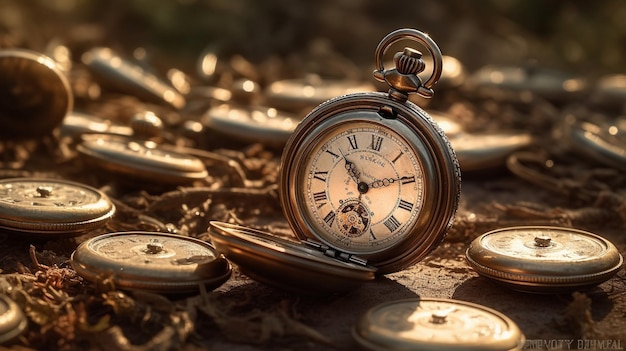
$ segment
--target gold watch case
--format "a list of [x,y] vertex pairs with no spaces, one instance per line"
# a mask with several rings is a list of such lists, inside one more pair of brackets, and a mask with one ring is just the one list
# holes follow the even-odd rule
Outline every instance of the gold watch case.
[[450,141],[459,161],[462,172],[477,172],[495,169],[505,167],[508,156],[515,151],[531,145],[534,141],[532,136],[528,133],[520,131],[480,133],[473,134],[471,133],[460,133],[450,137]]
[[[457,208],[460,189],[460,172],[458,162],[449,141],[439,126],[424,110],[407,100],[409,94],[414,92],[428,98],[434,93],[431,88],[441,74],[441,54],[435,43],[424,33],[410,29],[401,29],[388,34],[378,45],[375,56],[378,69],[373,75],[379,80],[386,81],[391,88],[389,93],[369,92],[350,94],[337,97],[321,104],[305,117],[294,132],[283,151],[279,186],[281,202],[285,216],[296,236],[304,240],[314,240],[343,253],[359,257],[378,268],[378,274],[384,274],[399,271],[419,261],[440,243],[452,222]],[[386,71],[382,65],[382,56],[389,45],[406,38],[417,40],[426,46],[434,58],[433,72],[429,81],[416,83],[412,75],[424,68],[420,52],[409,47],[395,55],[396,68]]]
[[289,79],[276,81],[270,84],[264,92],[265,104],[287,111],[298,113],[306,109],[310,109],[330,99],[343,95],[370,91],[375,91],[375,86],[370,83],[347,80],[328,79],[324,79],[316,75],[311,75],[302,79]]
[[150,141],[116,135],[102,134],[86,134],[81,137],[82,141],[75,148],[88,164],[105,170],[115,174],[143,180],[153,183],[168,184],[184,184],[205,179],[208,173],[203,162],[197,157],[180,152],[173,146],[163,145]]
[[103,118],[98,117],[90,114],[72,111],[64,119],[60,127],[60,132],[61,136],[77,139],[84,134],[110,134],[128,136],[133,136],[133,131],[131,127]]
[[277,146],[283,146],[292,134],[299,121],[291,114],[270,107],[256,106],[238,106],[227,104],[223,104],[218,106],[210,108],[203,117],[203,125],[224,134],[238,139],[245,142],[261,142],[265,144]]
[[49,134],[62,122],[67,113],[72,110],[74,100],[72,91],[68,80],[60,65],[48,56],[32,51],[24,49],[0,49],[0,93],[0,135],[6,138],[34,138]]
[[21,334],[27,327],[28,323],[27,319],[21,309],[14,301],[4,294],[0,294],[0,344],[11,341]]
[[114,286],[122,289],[147,291],[168,294],[197,292],[202,284],[209,291],[223,284],[231,276],[231,266],[211,245],[204,241],[179,235],[156,232],[120,232],[105,234],[92,238],[80,244],[71,256],[71,264],[74,270],[86,279],[93,282],[101,282],[105,279],[110,279]]
[[626,130],[623,129],[626,124],[623,119],[619,119],[614,123],[594,123],[586,121],[578,121],[567,127],[567,136],[571,149],[584,155],[590,159],[621,170],[626,172]]
[[76,235],[104,225],[115,214],[115,207],[108,197],[100,191],[87,185],[69,181],[56,179],[23,178],[0,179],[0,227],[9,231],[35,234],[40,235]]
[[536,293],[557,293],[593,287],[609,279],[619,271],[623,263],[623,257],[612,243],[604,238],[592,233],[572,228],[545,226],[522,226],[497,229],[486,233],[473,240],[466,252],[466,257],[470,266],[479,274],[514,290]]
[[524,67],[501,65],[488,65],[483,67],[470,76],[467,83],[467,88],[480,96],[497,96],[501,98],[510,98],[521,93],[531,93],[548,100],[559,101],[565,101],[581,97],[589,90],[589,85],[586,79],[559,70],[529,65]]
[[352,332],[353,338],[362,348],[372,351],[403,350],[494,350],[504,351],[521,350],[525,341],[525,337],[515,322],[502,313],[484,306],[459,300],[431,298],[414,298],[387,302],[371,308],[359,319]]

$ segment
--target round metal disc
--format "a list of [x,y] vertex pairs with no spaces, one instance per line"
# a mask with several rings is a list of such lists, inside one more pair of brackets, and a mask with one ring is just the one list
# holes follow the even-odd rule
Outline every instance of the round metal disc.
[[221,105],[208,110],[204,118],[204,125],[217,131],[244,141],[283,145],[288,140],[298,123],[294,116],[269,107],[238,107],[230,105]]
[[194,238],[155,232],[117,232],[98,236],[81,243],[71,256],[71,264],[75,271],[86,279],[95,283],[109,277],[116,287],[165,293],[182,293],[198,291],[200,285],[204,285],[211,290],[221,285],[230,277],[231,268],[228,262],[208,243]]
[[112,134],[130,136],[133,134],[133,130],[129,127],[112,121],[108,119],[101,118],[89,114],[72,111],[65,118],[60,128],[61,135],[74,138],[84,134],[94,133],[105,134]]
[[336,293],[348,291],[363,283],[374,279],[376,268],[368,266],[363,266],[334,259],[301,243],[283,239],[268,233],[237,225],[215,221],[210,223],[210,236],[218,251],[222,253],[230,260],[239,266],[241,271],[258,281],[278,288],[309,295],[319,295]]
[[607,125],[603,126],[588,122],[578,122],[569,128],[569,138],[573,149],[588,156],[593,160],[599,161],[608,166],[617,168],[626,171],[626,135],[625,137],[626,130],[624,130],[617,125]]
[[18,336],[26,329],[28,322],[24,314],[18,305],[8,297],[0,293],[0,344],[11,340]]
[[493,95],[500,96],[505,93],[510,92],[530,92],[547,99],[554,100],[564,100],[580,96],[587,90],[588,84],[583,78],[577,77],[558,70],[540,67],[531,66],[527,67],[488,65],[476,71],[469,79],[468,85],[478,93],[487,96]]
[[161,145],[148,141],[113,135],[95,134],[82,136],[82,142],[76,147],[85,160],[95,166],[115,173],[158,183],[187,183],[207,177],[207,171],[203,162],[196,157],[179,152],[173,146]]
[[526,339],[516,324],[504,314],[483,306],[467,302],[448,299],[416,298],[387,302],[372,308],[361,317],[353,329],[353,337],[362,347],[368,350],[502,350],[520,350]]
[[144,69],[140,66],[122,57],[109,48],[103,47],[95,47],[84,53],[82,57],[82,61],[94,76],[100,81],[106,85],[118,91],[124,92],[145,100],[168,105],[176,109],[181,109],[185,107],[186,103],[185,97],[170,85],[165,82],[154,74]]
[[449,139],[456,154],[463,172],[476,171],[495,168],[504,166],[506,159],[511,153],[532,143],[532,135],[521,132],[502,132],[498,133],[466,134],[462,133],[454,135]]
[[568,228],[543,226],[524,226],[498,229],[481,235],[472,242],[466,252],[467,261],[478,273],[517,290],[540,293],[559,292],[594,286],[611,278],[622,266],[623,258],[613,244],[600,236],[580,230]]
[[608,105],[622,105],[626,96],[626,74],[611,74],[603,76],[598,79],[591,95],[590,100],[596,103]]
[[50,58],[38,53],[21,49],[6,49],[0,51],[0,115],[0,135],[6,138],[35,138],[49,133],[60,124],[67,113],[73,108],[73,95],[68,81],[58,64]]
[[347,94],[361,92],[371,92],[376,90],[374,86],[370,83],[359,82],[343,80],[334,80],[322,79],[316,75],[305,79],[291,79],[278,81],[274,82],[268,86],[265,92],[266,103],[271,106],[289,111],[300,112],[304,109],[313,107],[335,97]]
[[83,184],[63,180],[31,178],[15,178],[0,180],[0,227],[14,231],[44,234],[77,234],[101,226],[112,217],[115,211],[115,207],[106,195],[98,190]]

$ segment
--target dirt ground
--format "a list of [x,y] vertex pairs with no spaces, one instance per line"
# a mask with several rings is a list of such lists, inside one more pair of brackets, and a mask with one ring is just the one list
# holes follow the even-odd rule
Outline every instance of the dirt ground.
[[[577,350],[626,349],[626,270],[620,270],[612,279],[590,290],[560,294],[527,294],[498,286],[477,275],[465,261],[465,250],[473,239],[489,230],[516,225],[554,225],[584,229],[607,238],[626,256],[626,177],[619,167],[600,163],[571,150],[553,132],[569,114],[623,116],[623,101],[607,107],[577,96],[554,100],[531,94],[477,96],[476,91],[462,87],[442,89],[423,107],[448,112],[469,132],[524,130],[536,138],[527,151],[553,161],[552,167],[529,166],[555,183],[544,187],[511,173],[504,164],[481,172],[463,172],[461,197],[456,219],[444,242],[425,259],[408,269],[381,277],[345,294],[320,298],[303,297],[256,283],[233,266],[232,278],[215,290],[181,297],[119,290],[107,283],[93,284],[78,276],[68,263],[73,250],[84,240],[106,232],[137,230],[168,232],[210,240],[206,232],[210,220],[230,221],[269,231],[281,237],[292,237],[276,196],[281,147],[236,141],[208,128],[194,135],[183,129],[184,121],[199,121],[211,102],[189,99],[187,107],[178,111],[160,101],[147,101],[100,84],[76,59],[69,75],[75,97],[75,109],[125,124],[137,113],[150,109],[163,119],[165,128],[160,142],[177,144],[211,153],[204,160],[210,176],[191,185],[168,187],[154,186],[95,171],[76,154],[75,141],[60,137],[58,130],[38,140],[0,140],[0,179],[19,177],[67,178],[105,191],[118,208],[114,218],[106,226],[73,238],[28,237],[0,231],[0,292],[9,295],[23,308],[30,324],[26,332],[11,344],[0,346],[0,350],[353,350],[357,347],[350,334],[358,318],[370,308],[385,301],[421,297],[452,298],[488,306],[509,316],[518,324],[527,339],[522,349]],[[18,1],[0,1],[0,49],[24,47],[43,52],[63,42],[77,55],[97,45],[110,46],[130,57],[139,46],[152,54],[136,60],[165,77],[165,70],[177,66],[189,74],[191,85],[230,87],[237,78],[255,78],[263,88],[273,80],[313,73],[370,81],[372,50],[385,33],[400,27],[427,28],[444,53],[459,57],[470,73],[491,62],[524,66],[532,60],[591,76],[623,71],[625,31],[619,17],[626,12],[618,0],[595,6],[576,1],[557,5],[531,1],[496,3],[488,1],[468,2],[401,1],[390,7],[361,1],[321,1],[316,6],[297,1],[169,2],[155,9],[152,1],[94,1],[90,6],[80,1],[37,2],[33,7]],[[204,49],[221,47],[222,75],[203,80],[197,76],[195,60]]]

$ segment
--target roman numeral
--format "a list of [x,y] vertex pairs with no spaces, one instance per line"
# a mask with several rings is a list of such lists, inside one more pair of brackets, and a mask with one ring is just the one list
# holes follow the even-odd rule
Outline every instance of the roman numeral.
[[401,183],[404,184],[414,183],[416,180],[415,181],[415,176],[405,176],[400,179]]
[[370,227],[369,233],[372,241],[373,240],[377,240],[376,236],[374,234],[372,229]]
[[411,211],[413,207],[413,203],[407,202],[409,201],[401,200],[400,201],[398,208],[399,206],[399,208],[407,211]]
[[325,221],[327,225],[332,227],[332,225],[336,216],[336,215],[334,211],[330,211],[324,218],[324,222]]
[[313,194],[314,201],[319,204],[318,205],[317,207],[318,209],[322,207],[326,204],[327,196],[325,191],[320,191],[322,192],[317,192]]
[[370,148],[376,151],[380,151],[382,145],[383,137],[374,135],[372,135],[372,138]]
[[356,137],[356,135],[351,135],[347,137],[350,144],[351,149],[353,149],[353,150],[358,148]]
[[334,158],[339,158],[339,155],[338,155],[327,149],[328,150],[324,150],[328,153]]
[[393,215],[385,221],[384,224],[391,232],[393,232],[399,228],[401,224]]
[[316,171],[314,174],[314,178],[322,181],[325,182],[327,178],[328,172],[329,171]]
[[392,163],[396,164],[395,163],[403,154],[402,150],[392,161]]

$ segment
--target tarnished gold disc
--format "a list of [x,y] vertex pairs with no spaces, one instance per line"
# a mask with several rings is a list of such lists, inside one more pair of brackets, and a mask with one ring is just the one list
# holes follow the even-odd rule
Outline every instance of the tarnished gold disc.
[[466,252],[467,261],[479,274],[497,281],[517,290],[542,293],[566,291],[596,285],[612,277],[622,266],[623,258],[613,244],[604,238],[588,232],[571,228],[542,226],[522,226],[495,230],[481,235],[472,242]]
[[361,346],[368,350],[513,350],[520,350],[524,343],[525,337],[515,323],[502,313],[478,304],[449,299],[416,298],[387,302],[372,308],[361,317],[353,329],[353,337]]
[[87,280],[98,281],[109,278],[116,287],[166,293],[181,293],[198,291],[200,285],[204,285],[207,289],[212,289],[222,284],[231,276],[231,266],[209,243],[193,238],[179,235],[154,232],[117,232],[98,236],[82,243],[72,254],[71,261],[72,267]]
[[174,146],[161,145],[151,141],[141,140],[122,136],[101,134],[82,135],[83,140],[76,148],[89,164],[117,174],[149,181],[153,183],[187,183],[205,178],[208,174],[203,162],[196,157],[179,151]]
[[74,234],[86,231],[101,226],[112,217],[115,211],[115,207],[107,196],[95,188],[82,184],[65,180],[32,178],[14,178],[0,180],[0,228],[8,229],[12,231],[45,234]]

